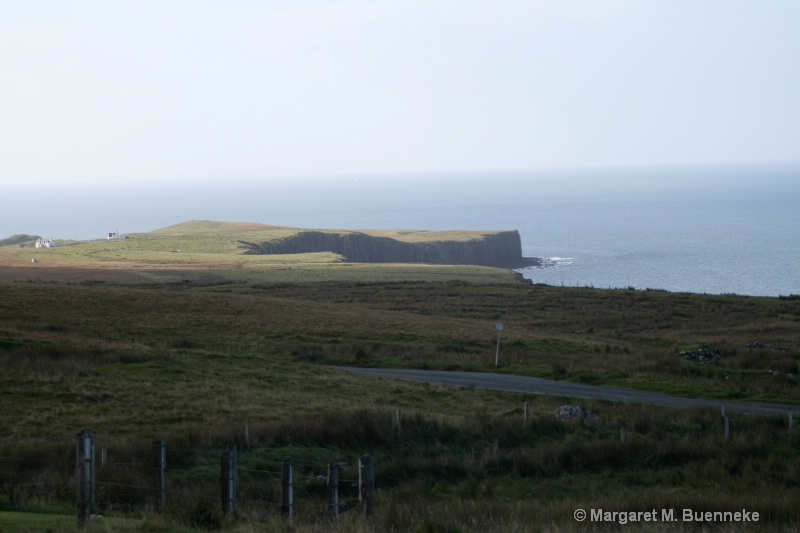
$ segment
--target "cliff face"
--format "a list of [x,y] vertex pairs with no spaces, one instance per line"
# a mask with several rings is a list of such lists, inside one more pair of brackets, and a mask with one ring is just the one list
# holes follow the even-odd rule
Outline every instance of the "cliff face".
[[348,262],[363,263],[416,263],[439,264],[465,264],[507,268],[517,268],[539,264],[535,258],[522,258],[519,232],[515,230],[488,234],[478,238],[464,241],[404,242],[392,238],[373,236],[358,232],[341,232],[303,231],[291,236],[277,241],[260,243],[241,242],[254,254],[289,254],[323,252],[331,252],[344,256]]

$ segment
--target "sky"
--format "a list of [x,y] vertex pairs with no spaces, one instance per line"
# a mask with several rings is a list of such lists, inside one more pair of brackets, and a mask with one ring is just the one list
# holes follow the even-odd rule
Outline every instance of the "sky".
[[226,182],[300,177],[505,170],[800,162],[800,3],[796,0],[217,0],[99,0],[0,0],[0,185],[50,185]]

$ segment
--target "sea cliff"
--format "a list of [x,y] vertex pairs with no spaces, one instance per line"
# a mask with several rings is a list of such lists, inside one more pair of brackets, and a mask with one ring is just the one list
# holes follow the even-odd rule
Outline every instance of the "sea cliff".
[[465,264],[515,269],[539,264],[539,259],[522,257],[520,236],[517,230],[475,234],[476,238],[461,240],[420,240],[412,241],[369,234],[357,231],[333,231],[303,230],[289,236],[268,242],[239,242],[248,249],[248,254],[292,254],[322,252],[331,252],[343,256],[347,262],[360,263],[416,263],[439,264]]

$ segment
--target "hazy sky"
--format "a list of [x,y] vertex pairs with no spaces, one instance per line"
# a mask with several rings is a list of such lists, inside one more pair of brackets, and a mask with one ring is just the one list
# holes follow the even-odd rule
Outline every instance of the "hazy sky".
[[157,182],[502,169],[800,161],[800,0],[315,0],[301,1],[99,0],[0,0],[0,183]]

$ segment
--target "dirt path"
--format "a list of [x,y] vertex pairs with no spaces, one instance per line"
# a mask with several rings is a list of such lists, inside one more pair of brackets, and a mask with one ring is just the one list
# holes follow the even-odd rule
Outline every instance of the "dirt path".
[[[707,407],[719,409],[723,401],[714,399],[690,398],[676,396],[655,392],[642,391],[617,387],[590,385],[579,383],[503,374],[450,371],[437,371],[394,369],[335,367],[340,370],[364,376],[376,376],[425,382],[454,387],[468,387],[579,398],[589,398],[632,402],[680,408],[698,408]],[[800,407],[766,402],[747,402],[725,400],[725,411],[753,414],[770,415],[787,415],[790,411],[796,416],[800,415]]]

